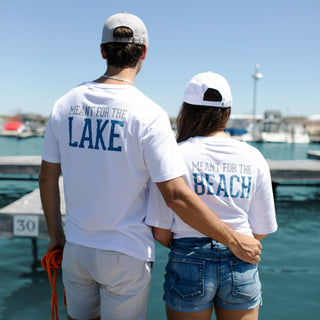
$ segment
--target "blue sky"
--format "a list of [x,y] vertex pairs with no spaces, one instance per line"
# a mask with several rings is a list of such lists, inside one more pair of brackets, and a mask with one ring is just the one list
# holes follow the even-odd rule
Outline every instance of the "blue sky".
[[146,24],[150,40],[149,51],[141,72],[134,83],[138,88],[164,108],[170,116],[176,116],[179,111],[185,86],[193,75],[209,70],[222,74],[229,82],[233,96],[233,114],[251,114],[253,107],[253,75],[256,63],[260,65],[260,71],[265,77],[257,82],[257,100],[256,113],[261,114],[266,110],[280,110],[284,116],[307,116],[320,113],[320,0],[270,0],[266,1],[252,0],[199,0],[195,1],[181,0],[123,0],[119,1],[99,0],[86,1],[80,0],[2,0],[0,4],[0,115],[13,115],[19,112],[49,115],[54,102],[71,88],[85,81],[95,79],[105,72],[106,66],[100,55],[99,47],[103,22],[112,14],[124,11],[138,15]]

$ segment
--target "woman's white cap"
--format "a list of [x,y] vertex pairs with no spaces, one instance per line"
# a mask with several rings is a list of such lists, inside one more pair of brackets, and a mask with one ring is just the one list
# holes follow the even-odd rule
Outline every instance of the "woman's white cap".
[[[148,39],[148,35],[146,27],[142,20],[138,17],[132,14],[124,12],[125,13],[120,13],[113,15],[107,19],[104,25],[102,33],[102,37],[101,44],[112,42],[133,43],[139,45],[143,45],[148,44],[149,40]],[[133,33],[133,37],[127,38],[114,38],[113,34],[114,30],[119,27],[126,27],[131,29]]]
[[[190,80],[185,89],[183,101],[190,104],[194,105],[227,108],[232,106],[232,97],[230,88],[226,79],[222,76],[216,73],[210,71],[208,72],[200,73],[196,75]],[[214,102],[210,97],[212,92],[215,92],[214,97]]]

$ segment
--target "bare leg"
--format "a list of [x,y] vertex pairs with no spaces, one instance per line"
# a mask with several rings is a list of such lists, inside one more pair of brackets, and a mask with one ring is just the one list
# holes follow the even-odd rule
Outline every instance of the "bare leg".
[[167,320],[210,320],[212,313],[212,307],[209,308],[205,310],[199,312],[187,313],[175,311],[167,307],[166,308],[167,316]]
[[219,307],[215,306],[215,312],[217,320],[258,320],[259,306],[253,309],[243,310],[236,310],[226,309]]

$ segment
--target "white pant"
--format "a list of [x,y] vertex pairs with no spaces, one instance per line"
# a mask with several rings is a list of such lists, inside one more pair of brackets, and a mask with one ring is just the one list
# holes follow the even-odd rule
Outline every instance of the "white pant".
[[146,317],[146,310],[150,287],[151,263],[118,252],[85,247],[67,241],[64,249],[62,266],[63,276],[63,281],[66,292],[67,307],[68,315],[76,319],[91,319],[100,315],[102,320],[106,319],[111,320],[144,320]]

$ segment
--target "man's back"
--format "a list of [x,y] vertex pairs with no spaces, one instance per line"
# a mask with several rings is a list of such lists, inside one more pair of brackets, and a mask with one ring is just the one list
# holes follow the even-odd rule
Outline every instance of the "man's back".
[[[144,260],[153,259],[153,242],[150,228],[143,223],[145,215],[145,200],[146,184],[151,175],[154,180],[162,178],[162,172],[167,172],[167,163],[165,153],[170,150],[170,145],[161,144],[157,139],[168,135],[170,127],[167,115],[162,109],[134,87],[129,85],[111,85],[88,82],[77,87],[58,100],[53,109],[46,135],[46,143],[43,154],[44,161],[61,163],[66,197],[67,216],[66,229],[67,240],[87,246],[120,251]],[[163,159],[163,168],[158,160]]]

